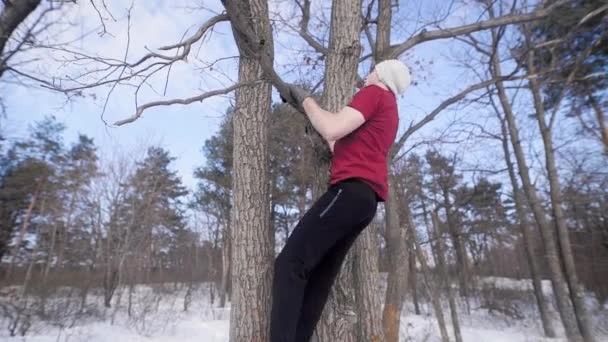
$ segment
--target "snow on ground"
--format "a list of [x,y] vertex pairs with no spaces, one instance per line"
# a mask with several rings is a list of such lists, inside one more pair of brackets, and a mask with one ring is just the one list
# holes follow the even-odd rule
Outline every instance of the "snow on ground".
[[[172,292],[167,288],[160,290],[142,286],[137,289],[130,319],[126,313],[127,293],[123,294],[117,311],[113,308],[106,311],[100,311],[96,316],[76,322],[72,328],[59,329],[56,325],[36,323],[31,329],[29,334],[24,337],[9,337],[6,328],[6,320],[0,316],[0,342],[143,342],[228,342],[228,336],[230,311],[229,307],[223,308],[210,304],[207,286],[200,287],[193,296],[191,305],[188,312],[183,311],[184,291]],[[471,342],[566,342],[566,338],[550,339],[543,338],[534,303],[527,303],[519,306],[523,319],[512,318],[480,307],[481,301],[472,301],[470,314],[465,313],[464,307],[459,314],[462,328],[463,341]],[[438,327],[429,304],[425,303],[421,305],[422,315],[413,315],[413,304],[408,300],[401,324],[400,342],[431,342],[440,341]],[[517,280],[503,278],[482,281],[487,284],[492,284],[512,290],[528,290]],[[601,316],[596,316],[596,325],[601,325],[607,318],[606,310],[602,310]],[[444,311],[450,335],[453,336],[447,304]],[[601,329],[602,335],[597,342],[608,342],[608,331]],[[101,297],[91,297],[89,303],[101,303]]]
[[[495,286],[498,288],[507,290],[528,291],[533,291],[533,285],[531,279],[517,279],[502,277],[477,277],[477,283],[482,286]],[[546,296],[552,295],[552,286],[550,280],[541,280],[542,293]]]

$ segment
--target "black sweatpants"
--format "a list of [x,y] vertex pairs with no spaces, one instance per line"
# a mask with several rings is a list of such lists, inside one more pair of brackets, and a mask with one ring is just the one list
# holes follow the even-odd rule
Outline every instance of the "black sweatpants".
[[305,342],[309,341],[319,320],[331,288],[349,249],[360,233],[372,220],[376,212],[378,198],[370,186],[357,179],[349,179],[330,186],[325,194],[317,200],[301,219],[288,239],[285,246],[276,259],[273,286],[273,295],[271,319],[271,342]]

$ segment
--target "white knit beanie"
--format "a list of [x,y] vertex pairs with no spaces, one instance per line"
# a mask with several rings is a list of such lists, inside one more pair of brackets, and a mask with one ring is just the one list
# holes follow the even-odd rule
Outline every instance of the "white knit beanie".
[[374,67],[378,75],[380,81],[390,88],[393,93],[397,96],[404,92],[409,87],[411,80],[409,68],[402,62],[393,58],[392,60],[386,60],[379,63]]

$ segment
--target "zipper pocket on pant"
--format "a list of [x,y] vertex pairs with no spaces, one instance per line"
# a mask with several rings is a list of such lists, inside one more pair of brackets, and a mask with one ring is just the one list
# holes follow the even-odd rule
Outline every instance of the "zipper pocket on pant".
[[323,217],[327,212],[334,204],[338,198],[342,191],[342,189],[339,189],[337,194],[336,195],[329,204],[321,213],[319,217]]

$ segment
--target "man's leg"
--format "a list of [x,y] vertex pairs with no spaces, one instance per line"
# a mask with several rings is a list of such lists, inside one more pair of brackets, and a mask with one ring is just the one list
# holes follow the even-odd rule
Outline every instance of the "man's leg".
[[312,272],[306,288],[296,332],[296,337],[295,342],[309,342],[316,326],[320,318],[333,284],[340,270],[344,260],[350,248],[361,231],[354,231],[353,233],[337,243],[328,253],[321,262]]
[[271,318],[271,342],[294,342],[297,325],[307,284],[313,271],[334,245],[358,229],[362,222],[367,220],[372,209],[375,213],[375,202],[357,197],[356,188],[346,186],[342,188],[334,188],[325,193],[302,218],[288,239],[287,243],[275,261],[275,273],[273,283],[273,300]]

